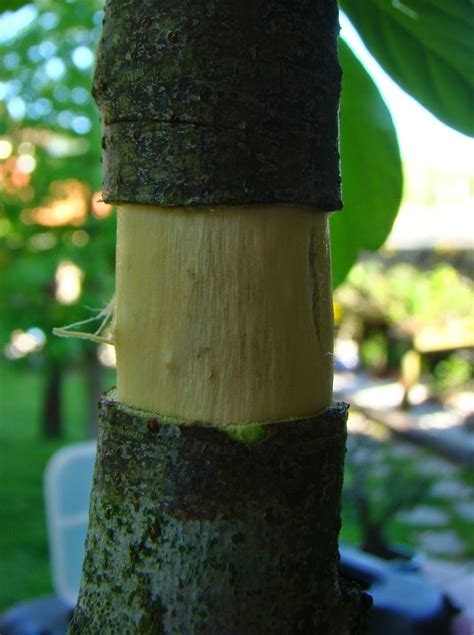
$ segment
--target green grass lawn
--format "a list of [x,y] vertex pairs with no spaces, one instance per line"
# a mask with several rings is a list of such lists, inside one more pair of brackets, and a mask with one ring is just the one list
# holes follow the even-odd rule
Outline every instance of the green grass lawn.
[[64,388],[64,437],[58,441],[41,439],[40,430],[41,401],[43,389],[43,378],[39,372],[16,368],[14,364],[8,365],[2,364],[0,371],[0,611],[21,600],[35,597],[52,591],[49,563],[43,495],[43,473],[48,460],[55,451],[64,444],[84,439],[84,406],[85,384],[79,372],[72,372],[67,375]]

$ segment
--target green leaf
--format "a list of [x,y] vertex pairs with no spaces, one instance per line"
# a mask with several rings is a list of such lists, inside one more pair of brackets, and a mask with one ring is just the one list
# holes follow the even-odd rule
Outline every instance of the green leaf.
[[474,135],[473,97],[474,71],[474,11],[472,0],[341,0],[340,4],[359,33],[367,47],[388,74],[406,91],[443,122],[467,135]]
[[32,0],[2,0],[0,7],[0,14],[5,11],[15,11],[29,4],[32,4]]
[[389,112],[375,84],[348,46],[341,40],[339,48],[340,58],[343,71],[343,86],[341,106],[341,155],[344,210],[331,216],[331,237],[333,256],[333,283],[336,287],[346,276],[361,250],[376,250],[382,246],[391,229],[399,207],[402,193],[402,176],[401,161],[395,129]]

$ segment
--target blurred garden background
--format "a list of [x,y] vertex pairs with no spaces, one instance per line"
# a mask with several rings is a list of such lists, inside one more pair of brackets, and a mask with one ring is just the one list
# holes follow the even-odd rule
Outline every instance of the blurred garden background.
[[[342,539],[389,558],[398,544],[425,556],[432,575],[442,580],[448,575],[474,584],[474,414],[472,363],[474,339],[473,288],[474,207],[473,142],[466,134],[470,129],[459,94],[450,89],[451,103],[432,108],[428,89],[410,90],[419,80],[415,73],[404,87],[446,123],[442,123],[405,93],[385,74],[363,45],[347,18],[342,16],[343,35],[357,55],[341,43],[347,100],[342,105],[342,163],[346,209],[332,220],[337,333],[335,395],[352,402],[344,502]],[[0,610],[52,590],[42,486],[45,463],[60,446],[95,436],[96,404],[101,391],[114,384],[114,356],[112,346],[52,336],[52,328],[95,317],[108,305],[114,290],[115,217],[112,208],[101,201],[100,122],[90,93],[95,51],[102,21],[102,1],[42,0],[30,4],[13,0],[0,7]],[[446,17],[446,32],[459,43],[466,41],[462,11]],[[460,52],[454,47],[448,60],[464,80],[467,64],[454,59]],[[444,76],[428,54],[426,62],[444,94]],[[348,15],[361,32],[366,26],[356,12]],[[371,51],[394,70],[375,44]],[[411,46],[418,36],[405,35]],[[448,36],[441,43],[449,50]]]

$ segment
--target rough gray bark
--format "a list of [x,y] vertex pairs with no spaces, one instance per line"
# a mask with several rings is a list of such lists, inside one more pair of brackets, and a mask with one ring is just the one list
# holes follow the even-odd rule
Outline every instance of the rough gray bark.
[[347,593],[338,583],[336,569],[347,406],[338,402],[320,416],[301,420],[256,425],[226,431],[214,427],[174,422],[126,407],[109,396],[101,401],[98,451],[82,588],[70,633],[94,635],[138,633],[229,635],[279,635],[295,633],[333,635],[358,632],[366,600],[351,588]]
[[94,91],[103,122],[104,201],[172,206],[262,203],[295,203],[312,205],[315,209],[331,211],[341,208],[338,143],[338,111],[341,73],[337,57],[338,14],[336,0],[206,0],[139,0],[107,0],[103,32],[98,52]]

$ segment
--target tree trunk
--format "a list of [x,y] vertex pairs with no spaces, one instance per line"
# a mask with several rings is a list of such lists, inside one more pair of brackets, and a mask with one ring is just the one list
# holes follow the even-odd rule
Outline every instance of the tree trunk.
[[62,432],[62,394],[63,372],[61,364],[54,360],[47,364],[46,371],[46,377],[45,394],[43,406],[42,424],[43,434],[46,438],[56,438],[61,436]]
[[115,342],[117,355],[118,394],[105,396],[101,404],[97,461],[81,590],[70,633],[263,634],[315,633],[337,635],[363,632],[367,598],[336,577],[347,407],[331,403],[333,326],[327,212],[341,207],[337,123],[341,73],[337,59],[337,3],[333,0],[212,0],[204,6],[197,0],[108,0],[93,89],[104,125],[104,200],[119,205]]
[[338,634],[362,632],[361,620],[365,603],[355,591],[348,592],[338,584],[336,568],[347,405],[335,404],[321,416],[295,421],[220,428],[172,422],[122,405],[110,395],[101,402],[99,443],[83,585],[70,633],[102,634],[107,633],[225,634],[245,635],[305,633]]

